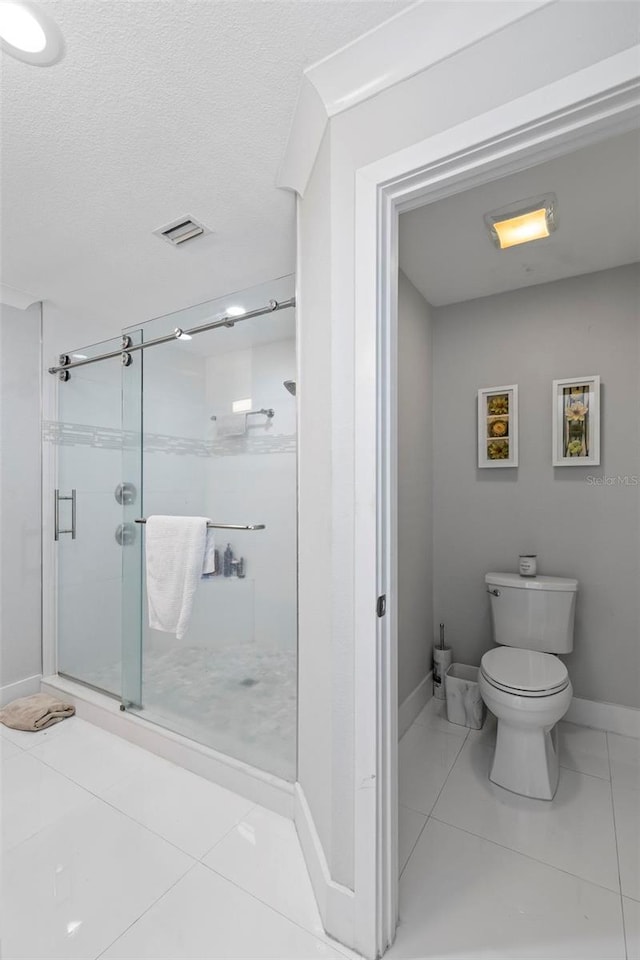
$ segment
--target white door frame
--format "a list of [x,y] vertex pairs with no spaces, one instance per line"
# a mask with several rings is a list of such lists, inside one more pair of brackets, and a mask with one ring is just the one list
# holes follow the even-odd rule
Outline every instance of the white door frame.
[[[398,888],[397,808],[397,446],[394,425],[396,416],[397,266],[397,232],[400,213],[515,172],[640,125],[640,46],[628,50],[356,171],[355,228],[355,554],[358,559],[355,586],[355,926],[358,945],[369,956],[380,955],[394,939],[397,918]],[[375,601],[386,593],[387,615],[378,619]]]

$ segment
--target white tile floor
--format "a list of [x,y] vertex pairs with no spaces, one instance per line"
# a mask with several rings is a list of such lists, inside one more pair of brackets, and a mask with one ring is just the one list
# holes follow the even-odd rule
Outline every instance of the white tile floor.
[[396,941],[388,958],[469,958],[558,960],[562,958],[640,960],[640,741],[564,723],[559,728],[561,774],[558,792],[552,803],[519,797],[492,784],[487,778],[495,735],[495,721],[491,718],[482,731],[470,731],[447,723],[443,702],[430,701],[400,743],[400,922]]
[[[355,957],[324,936],[293,823],[80,720],[74,718],[39,734],[22,734],[0,726],[2,853],[2,960],[101,958],[105,960],[251,958]],[[389,958],[487,958],[640,960],[640,741],[565,724],[561,725],[561,784],[552,803],[519,798],[489,783],[487,774],[494,734],[493,722],[478,733],[448,724],[440,702],[431,700],[400,743],[400,926]]]
[[107,958],[186,960],[190,958],[342,958],[354,955],[325,938],[293,823],[75,717],[38,734],[21,733],[0,726],[2,855],[1,927],[1,960]]

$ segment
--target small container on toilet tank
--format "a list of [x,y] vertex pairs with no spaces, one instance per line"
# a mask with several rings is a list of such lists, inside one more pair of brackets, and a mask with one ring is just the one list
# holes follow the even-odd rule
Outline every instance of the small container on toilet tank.
[[535,577],[537,574],[537,555],[519,555],[519,574],[523,577]]

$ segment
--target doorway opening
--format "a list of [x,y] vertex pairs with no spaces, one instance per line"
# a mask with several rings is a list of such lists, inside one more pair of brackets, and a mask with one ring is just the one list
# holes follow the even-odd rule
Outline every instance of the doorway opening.
[[[624,803],[619,756],[639,742],[599,728],[572,705],[571,690],[581,703],[604,702],[623,708],[638,708],[638,668],[640,541],[638,372],[640,368],[640,133],[637,127],[399,215],[398,231],[397,361],[391,370],[397,402],[397,519],[391,539],[397,542],[399,917],[398,937],[388,956],[522,956],[556,957],[559,942],[572,943],[580,956],[616,955],[624,944],[624,910],[631,914],[638,887],[621,854],[632,841],[628,822],[613,811]],[[493,210],[513,211],[552,194],[555,226],[547,236],[502,249],[494,242],[487,216]],[[530,730],[535,715],[542,717],[535,732],[546,753],[539,771]]]
[[[582,99],[577,103],[572,85],[563,81],[444,132],[411,148],[375,162],[356,173],[355,254],[355,351],[359,361],[356,367],[355,473],[360,503],[373,505],[355,512],[355,550],[361,561],[355,584],[355,694],[359,707],[355,741],[357,776],[376,770],[376,791],[356,793],[356,872],[371,879],[361,894],[368,935],[382,954],[394,941],[398,919],[399,859],[398,828],[398,638],[399,592],[397,395],[398,301],[398,239],[402,215],[548,162],[625,133],[638,130],[640,110],[639,83],[634,71],[619,57],[605,78],[595,69],[583,75]],[[614,733],[637,728],[637,712],[621,704],[614,720],[607,706],[592,701],[600,728]],[[553,466],[550,438],[547,469],[570,477],[572,468]],[[386,615],[380,618],[371,597],[386,597]],[[574,698],[573,706],[584,724],[583,698]],[[551,386],[548,382],[546,422],[551,423]],[[476,431],[477,390],[469,416]],[[596,369],[572,371],[578,378],[599,374]],[[371,851],[371,822],[376,821],[376,849]],[[571,485],[560,478],[556,484],[568,494]],[[424,639],[426,648],[432,647],[432,629]],[[483,382],[482,387],[514,385]],[[499,480],[506,491],[515,485]],[[615,909],[620,917],[620,889]],[[477,457],[477,446],[472,446],[471,457]],[[377,637],[373,656],[371,637]],[[552,379],[563,379],[564,369]]]

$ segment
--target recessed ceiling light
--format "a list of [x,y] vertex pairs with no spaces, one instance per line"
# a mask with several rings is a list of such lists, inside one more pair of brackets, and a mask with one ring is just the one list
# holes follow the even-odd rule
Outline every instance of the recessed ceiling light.
[[53,19],[30,0],[0,0],[0,46],[8,54],[29,64],[43,66],[50,65],[60,60],[64,53],[64,42],[61,32]]
[[507,248],[547,237],[557,228],[557,201],[555,195],[550,194],[545,196],[517,202],[484,215],[484,219],[494,244],[501,249]]
[[246,309],[244,307],[237,305],[233,305],[229,307],[225,311],[227,316],[236,317],[242,316],[246,313]]

